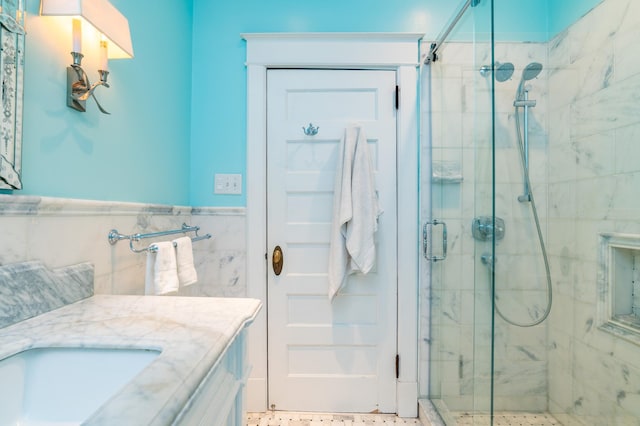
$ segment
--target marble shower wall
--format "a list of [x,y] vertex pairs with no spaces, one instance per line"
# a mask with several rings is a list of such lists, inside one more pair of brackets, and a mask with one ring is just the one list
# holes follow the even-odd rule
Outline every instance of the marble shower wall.
[[549,322],[549,410],[566,425],[621,424],[640,425],[640,346],[601,329],[601,319],[598,314],[599,304],[608,293],[603,281],[607,266],[599,256],[601,232],[640,235],[640,58],[636,52],[640,43],[640,3],[636,0],[606,0],[587,15],[549,42],[549,97],[550,109],[549,132],[549,243],[555,292],[554,307]]
[[[246,295],[245,268],[245,209],[203,208],[193,209],[188,207],[93,201],[26,196],[0,195],[0,265],[35,260],[41,261],[51,269],[86,262],[93,264],[95,268],[95,294],[143,294],[146,263],[146,254],[135,254],[129,248],[129,241],[123,240],[112,246],[108,243],[107,235],[112,228],[123,234],[147,233],[180,228],[183,223],[201,226],[200,234],[209,233],[213,235],[212,239],[194,243],[194,259],[199,280],[194,285],[181,289],[180,294],[187,296],[222,296],[237,297]],[[138,242],[137,247],[144,247],[155,240],[149,239]],[[155,241],[173,239],[179,235],[160,237]]]
[[[489,44],[448,43],[441,55],[441,60],[431,65],[427,99],[429,107],[423,112],[423,164],[433,163],[433,172],[441,183],[431,186],[431,175],[422,175],[422,188],[430,188],[433,218],[444,220],[448,227],[449,252],[446,260],[423,267],[423,278],[431,267],[432,287],[421,292],[422,366],[431,361],[430,370],[423,369],[422,383],[430,376],[431,389],[422,388],[421,392],[444,401],[448,409],[455,411],[489,408],[491,332],[491,305],[489,271],[480,261],[481,254],[491,252],[490,242],[478,242],[473,239],[471,227],[473,217],[492,215],[492,123],[491,76],[480,73],[481,66],[490,64]],[[496,255],[496,282],[501,312],[517,322],[529,322],[540,315],[546,304],[545,281],[534,224],[528,204],[520,204],[516,198],[522,194],[523,176],[517,141],[513,101],[524,67],[534,61],[546,64],[546,44],[501,43],[495,47],[497,61],[514,63],[515,71],[512,78],[496,86],[496,214],[505,220],[506,236],[498,245]],[[545,326],[537,327],[524,332],[498,319],[496,325],[496,357],[495,408],[501,410],[542,410],[546,409],[547,367]],[[538,106],[531,111],[529,126],[532,168],[531,177],[541,220],[546,220],[546,159],[548,142],[546,136],[546,79],[544,75],[530,82],[531,99],[538,99]],[[431,216],[429,211],[422,211],[423,220]]]

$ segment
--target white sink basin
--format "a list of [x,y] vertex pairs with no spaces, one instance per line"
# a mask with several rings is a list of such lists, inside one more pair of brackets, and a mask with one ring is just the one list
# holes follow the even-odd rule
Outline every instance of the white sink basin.
[[0,361],[0,425],[40,426],[49,425],[77,425],[84,421],[112,396],[131,380],[161,352],[152,350],[122,349],[51,348],[27,350]]

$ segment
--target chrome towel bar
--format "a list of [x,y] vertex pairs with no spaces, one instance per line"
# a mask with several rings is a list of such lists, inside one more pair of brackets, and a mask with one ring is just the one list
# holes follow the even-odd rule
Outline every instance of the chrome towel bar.
[[118,241],[126,239],[130,241],[129,245],[131,250],[136,253],[140,253],[150,251],[157,251],[157,247],[153,245],[139,249],[134,246],[134,243],[143,239],[152,238],[182,233],[195,232],[195,236],[191,238],[193,242],[212,238],[210,234],[198,235],[199,227],[197,226],[190,226],[183,223],[182,228],[180,229],[170,230],[151,233],[140,233],[128,235],[120,234],[117,230],[113,229],[108,233],[108,240],[111,245],[115,245]]

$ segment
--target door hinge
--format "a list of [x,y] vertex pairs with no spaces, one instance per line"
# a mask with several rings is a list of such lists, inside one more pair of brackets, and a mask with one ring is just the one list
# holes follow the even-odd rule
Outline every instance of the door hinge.
[[395,369],[396,379],[398,379],[399,378],[400,360],[399,354],[397,354],[395,358]]
[[395,107],[397,111],[399,109],[400,95],[400,89],[398,85],[396,85],[395,90]]

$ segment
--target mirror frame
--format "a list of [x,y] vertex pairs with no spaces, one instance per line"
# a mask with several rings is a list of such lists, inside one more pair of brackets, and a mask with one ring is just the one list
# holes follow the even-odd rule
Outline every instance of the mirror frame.
[[24,83],[24,68],[25,38],[26,34],[24,29],[25,7],[25,0],[0,0],[1,11],[0,16],[0,65],[2,96],[2,107],[0,121],[0,189],[18,190],[22,188],[22,162],[21,157],[22,149],[23,105]]

